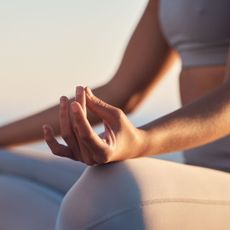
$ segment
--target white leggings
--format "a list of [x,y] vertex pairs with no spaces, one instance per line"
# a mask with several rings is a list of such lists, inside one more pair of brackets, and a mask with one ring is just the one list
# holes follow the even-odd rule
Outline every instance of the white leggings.
[[[85,229],[102,230],[128,229],[137,230],[202,230],[206,229],[211,230],[230,230],[230,175],[224,172],[193,166],[184,165],[150,158],[139,158],[117,163],[96,167],[88,167],[64,197],[64,199],[56,205],[58,214],[57,221],[54,210],[51,217],[56,230],[81,230]],[[24,213],[28,215],[28,209],[32,207],[25,197],[24,201],[24,206],[17,207],[9,206],[11,208],[25,209]],[[39,212],[34,208],[32,214],[37,215],[42,212],[41,204]],[[46,213],[50,206],[43,205],[44,212]],[[26,230],[31,228],[26,228],[26,223],[23,228],[18,228],[18,224],[16,230],[22,229]],[[42,229],[52,230],[54,227],[45,228],[43,223]],[[8,210],[8,215],[15,214],[12,210]],[[10,216],[10,220],[14,220],[15,216]],[[39,183],[41,187],[42,181],[40,177]],[[15,189],[13,192],[17,195],[18,191]],[[34,226],[41,224],[37,221]],[[2,204],[0,191],[0,205]],[[16,222],[21,222],[16,217]],[[49,198],[54,200],[51,194]],[[0,225],[0,229],[11,229],[3,228]],[[27,217],[20,217],[25,220]],[[58,187],[58,182],[54,185]],[[0,212],[5,212],[1,208]],[[7,195],[5,191],[5,200]],[[36,227],[32,229],[40,229]]]
[[57,216],[63,198],[66,193],[77,180],[85,169],[85,165],[73,161],[56,157],[42,157],[37,154],[25,155],[20,155],[6,151],[0,150],[0,230],[54,230]]
[[83,174],[79,181],[72,187],[63,200],[58,217],[56,228],[58,230],[81,230],[85,229],[104,230],[128,229],[137,230],[177,230],[181,229],[186,230],[230,230],[230,175],[226,173],[213,170],[190,166],[148,158],[140,158],[98,167],[92,167],[87,169]]

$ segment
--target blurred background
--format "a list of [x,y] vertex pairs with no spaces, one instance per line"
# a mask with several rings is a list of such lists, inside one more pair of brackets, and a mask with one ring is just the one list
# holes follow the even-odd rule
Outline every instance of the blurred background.
[[[91,0],[0,0],[0,126],[46,108],[58,102],[60,95],[73,96],[76,85],[95,87],[108,81],[113,75],[120,63],[126,45],[147,4],[148,0],[118,0],[114,1],[104,0],[97,1]],[[178,74],[180,70],[180,63],[177,63],[167,75],[157,88],[136,113],[128,118],[137,126],[145,123],[176,109],[180,106],[178,87]],[[44,142],[18,147],[19,151],[36,152],[43,154],[50,154]],[[178,153],[162,156],[167,159],[180,160],[182,156]],[[102,127],[98,126],[95,131],[100,132]]]

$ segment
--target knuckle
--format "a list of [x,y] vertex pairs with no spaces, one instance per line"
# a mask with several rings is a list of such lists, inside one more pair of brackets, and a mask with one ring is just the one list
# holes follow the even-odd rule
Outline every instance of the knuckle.
[[104,107],[107,108],[108,106],[108,104],[106,102],[99,98],[98,99],[97,97],[96,102],[100,107]]
[[102,106],[105,106],[105,102],[104,102],[100,99],[98,98],[96,99],[98,104]]
[[121,109],[118,108],[114,109],[114,110],[113,114],[114,112],[114,117],[119,120],[123,118],[124,114],[124,113]]
[[105,153],[102,153],[100,154],[95,157],[96,159],[95,160],[97,164],[105,164],[109,162],[110,158],[109,159],[109,154]]

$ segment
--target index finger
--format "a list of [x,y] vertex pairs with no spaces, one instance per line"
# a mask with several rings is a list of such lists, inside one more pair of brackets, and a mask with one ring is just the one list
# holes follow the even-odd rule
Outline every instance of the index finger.
[[80,86],[77,86],[76,88],[76,92],[75,99],[81,106],[85,114],[86,114],[86,100],[85,91],[84,87]]
[[72,102],[71,104],[71,108],[74,116],[73,119],[73,128],[77,135],[79,139],[78,139],[80,143],[83,140],[87,140],[91,143],[89,144],[93,144],[98,147],[102,147],[101,144],[104,143],[98,136],[93,129],[87,119],[86,115],[78,102]]

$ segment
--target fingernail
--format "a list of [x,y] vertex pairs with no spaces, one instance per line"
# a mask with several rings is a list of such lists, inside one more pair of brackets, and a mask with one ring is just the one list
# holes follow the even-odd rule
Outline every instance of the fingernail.
[[68,100],[69,99],[65,96],[61,96],[60,98],[60,102],[64,101],[62,102],[64,102]]
[[88,95],[92,96],[93,94],[90,88],[88,87],[86,87],[86,91]]
[[63,108],[65,105],[65,104],[68,100],[68,98],[64,96],[63,96],[61,97],[60,98],[60,104]]
[[83,87],[79,86],[77,86],[76,89],[76,95],[80,95],[82,93],[83,89]]

